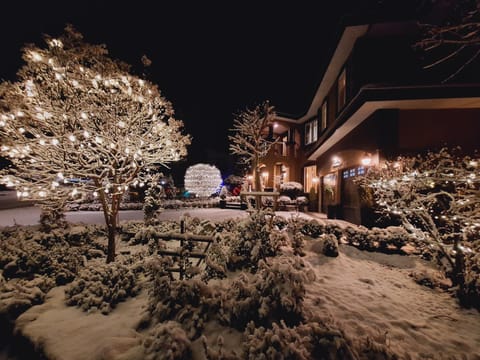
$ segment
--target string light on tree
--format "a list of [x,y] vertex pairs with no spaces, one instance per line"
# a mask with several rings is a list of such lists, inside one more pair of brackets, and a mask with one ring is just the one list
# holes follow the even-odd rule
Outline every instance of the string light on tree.
[[[190,142],[190,138],[182,133],[183,123],[175,119],[172,105],[162,97],[157,86],[148,81],[129,74],[127,65],[109,57],[105,46],[84,43],[82,35],[68,26],[60,38],[46,38],[47,47],[28,45],[23,50],[24,67],[18,72],[18,82],[0,84],[0,136],[2,140],[0,155],[9,159],[15,165],[0,172],[0,181],[16,188],[22,199],[31,199],[60,204],[72,196],[91,194],[99,198],[104,212],[108,231],[109,244],[107,261],[113,261],[115,254],[116,220],[122,196],[131,184],[143,182],[143,169],[153,165],[167,165],[186,156],[186,147]],[[70,185],[72,179],[82,179],[75,182],[73,190]],[[155,131],[160,122],[163,127],[163,131]]]
[[186,190],[195,194],[200,197],[207,197],[212,195],[218,190],[220,185],[222,181],[221,174],[219,169],[212,165],[200,163],[189,167],[186,171],[184,182]]

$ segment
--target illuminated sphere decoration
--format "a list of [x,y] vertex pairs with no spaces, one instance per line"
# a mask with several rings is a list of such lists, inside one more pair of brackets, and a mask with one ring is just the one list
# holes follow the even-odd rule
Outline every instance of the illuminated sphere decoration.
[[195,165],[188,167],[185,174],[184,182],[186,190],[197,195],[199,197],[208,197],[213,194],[218,190],[220,185],[222,181],[221,174],[218,168],[212,165],[200,163]]

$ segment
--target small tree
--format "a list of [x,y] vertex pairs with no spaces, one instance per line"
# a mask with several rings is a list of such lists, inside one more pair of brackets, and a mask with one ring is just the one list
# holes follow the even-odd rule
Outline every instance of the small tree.
[[370,187],[374,192],[375,199],[381,213],[398,219],[404,227],[418,238],[430,242],[438,247],[448,261],[453,270],[452,279],[455,283],[463,284],[463,259],[466,253],[471,253],[474,249],[472,241],[479,238],[480,232],[480,170],[478,157],[462,156],[454,151],[450,152],[446,148],[435,153],[431,152],[423,156],[398,158],[395,162],[389,161],[385,162],[384,166],[371,168],[365,177],[358,179],[361,185]]
[[144,219],[147,224],[152,224],[156,213],[161,207],[162,199],[166,197],[165,190],[159,179],[163,178],[163,173],[155,173],[149,177],[147,184],[147,188],[145,191],[145,195],[143,208],[144,214]]
[[[241,161],[246,164],[252,169],[254,178],[254,189],[258,191],[261,190],[260,168],[261,160],[267,155],[271,148],[280,139],[270,139],[269,134],[270,126],[272,125],[276,115],[274,108],[267,100],[252,109],[248,109],[235,115],[234,120],[234,126],[232,130],[235,135],[229,136],[230,144],[230,152],[235,155],[239,156]],[[259,197],[256,202],[259,203]]]
[[8,158],[13,165],[3,171],[2,182],[17,189],[20,198],[37,200],[75,198],[84,191],[100,199],[108,231],[108,247],[107,262],[113,261],[115,256],[115,239],[118,213],[123,194],[128,188],[145,181],[141,178],[148,168],[173,162],[186,155],[186,147],[190,142],[190,137],[181,134],[183,123],[173,118],[174,114],[171,104],[160,95],[160,91],[154,84],[130,74],[128,65],[109,58],[105,46],[86,44],[79,33],[68,26],[64,35],[57,39],[46,36],[47,48],[28,45],[23,50],[23,58],[26,63],[18,73],[18,81],[14,83],[2,83],[0,89],[0,136],[2,140],[0,155]]

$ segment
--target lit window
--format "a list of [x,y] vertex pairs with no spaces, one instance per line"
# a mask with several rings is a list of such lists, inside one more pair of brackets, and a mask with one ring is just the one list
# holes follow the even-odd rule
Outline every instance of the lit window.
[[344,171],[343,172],[343,178],[346,179],[349,177],[349,172],[350,171],[346,170]]
[[338,81],[337,88],[338,86],[338,93],[337,91],[338,97],[337,110],[339,111],[345,106],[346,102],[346,69],[344,68],[340,74]]
[[314,142],[317,141],[318,135],[318,121],[319,120],[315,119],[311,121],[310,121],[305,124],[305,143],[306,145]]
[[287,147],[288,137],[286,136],[285,135],[282,139],[281,146],[282,144],[281,155],[282,156],[287,156]]
[[317,186],[318,182],[317,173],[317,169],[316,165],[311,165],[313,166],[308,166],[304,167],[304,188],[306,192],[309,192],[312,187],[316,193],[317,191]]
[[324,101],[321,108],[321,131],[325,130],[327,126],[327,116],[328,112],[327,101]]
[[362,166],[361,166],[357,168],[357,174],[360,175],[364,175],[365,173],[365,168]]
[[353,169],[350,169],[349,174],[350,177],[354,177],[356,175],[356,171],[354,167]]

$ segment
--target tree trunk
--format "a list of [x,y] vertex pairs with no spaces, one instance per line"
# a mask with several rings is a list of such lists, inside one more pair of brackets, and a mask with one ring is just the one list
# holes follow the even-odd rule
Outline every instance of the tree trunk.
[[115,243],[116,237],[116,220],[113,220],[114,224],[107,224],[108,232],[108,243],[107,254],[107,258],[106,262],[109,263],[114,261],[115,260],[116,250],[116,241]]
[[[253,168],[254,174],[254,190],[257,191],[262,191],[261,186],[260,176],[259,169],[259,160],[256,156]],[[257,210],[261,209],[261,196],[257,195],[255,198],[255,206]]]

